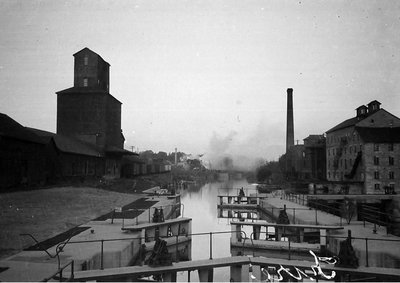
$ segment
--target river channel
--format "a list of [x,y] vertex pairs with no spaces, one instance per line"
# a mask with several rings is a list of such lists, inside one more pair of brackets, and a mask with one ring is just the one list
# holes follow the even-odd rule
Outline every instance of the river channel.
[[[228,181],[224,182],[208,183],[202,186],[190,186],[186,189],[181,191],[181,201],[184,205],[184,209],[183,213],[185,217],[192,218],[192,233],[203,233],[231,231],[230,223],[231,219],[225,218],[218,218],[218,211],[217,207],[218,201],[218,195],[237,195],[238,189],[243,187],[245,191],[251,192],[255,192],[255,184],[249,184],[246,180],[241,180],[237,181]],[[230,249],[230,233],[221,233],[212,235],[211,256],[214,258],[227,257],[231,256]],[[194,235],[192,238],[192,260],[205,259],[210,259],[210,234],[203,235]],[[225,282],[230,282],[230,268],[218,268],[214,270],[214,281]],[[182,272],[177,274],[177,280],[180,282],[188,282],[188,272]],[[195,282],[199,281],[198,272],[191,272],[190,277],[190,281]]]

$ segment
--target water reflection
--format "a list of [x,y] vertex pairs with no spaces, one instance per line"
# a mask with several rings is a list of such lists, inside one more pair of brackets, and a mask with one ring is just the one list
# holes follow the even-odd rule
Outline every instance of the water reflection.
[[[218,195],[237,195],[238,191],[242,187],[247,194],[256,190],[255,185],[250,184],[244,179],[239,181],[228,181],[224,182],[208,183],[200,187],[191,186],[186,189],[181,191],[181,201],[184,205],[184,216],[192,218],[192,233],[202,233],[231,231],[230,222],[231,219],[224,219],[218,218],[218,211],[217,207]],[[210,259],[210,234],[192,236],[192,260],[205,259]],[[212,237],[212,247],[211,254],[213,258],[223,257],[227,257],[231,256],[230,251],[230,233],[224,233],[222,234],[217,234]],[[214,270],[214,281],[229,281],[230,277],[230,273],[229,268],[219,268]],[[187,272],[178,274],[178,281],[183,282],[188,281]],[[191,272],[190,277],[190,281],[199,281],[197,272]]]

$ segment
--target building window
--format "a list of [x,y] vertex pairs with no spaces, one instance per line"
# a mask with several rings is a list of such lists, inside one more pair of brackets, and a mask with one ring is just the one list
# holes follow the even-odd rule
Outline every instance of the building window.
[[374,151],[379,151],[379,144],[374,144]]
[[88,58],[89,60],[88,56],[85,56],[84,59],[84,65],[87,66],[88,64]]
[[394,147],[393,143],[390,143],[388,146],[388,150],[391,151],[395,150],[394,149]]
[[86,87],[88,86],[88,78],[84,78],[83,81],[83,86]]
[[375,171],[374,173],[374,177],[375,179],[379,179],[379,171]]
[[375,190],[380,190],[380,184],[375,184],[374,186]]
[[379,157],[375,156],[374,157],[374,165],[379,165]]
[[389,165],[394,165],[394,157],[389,156]]
[[394,173],[395,172],[391,171],[389,173],[389,179],[394,179]]
[[392,183],[390,184],[389,185],[390,189],[391,187],[392,192],[394,192],[395,186],[395,185],[396,184]]

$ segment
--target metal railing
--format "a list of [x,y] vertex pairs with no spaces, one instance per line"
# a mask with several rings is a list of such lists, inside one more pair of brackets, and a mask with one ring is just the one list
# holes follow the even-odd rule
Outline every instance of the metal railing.
[[[377,226],[386,226],[386,233],[389,234],[393,226],[393,221],[397,221],[400,217],[394,216],[393,214],[381,212],[365,204],[362,204],[362,209],[357,214],[359,219],[363,222],[365,228],[365,221],[374,224],[373,232],[376,233],[377,231]],[[346,219],[347,224],[351,224],[352,216],[347,217],[343,217],[344,210],[328,205],[323,204],[320,202],[314,200],[310,200],[307,195],[288,193],[284,192],[283,195],[283,199],[287,200],[303,205],[314,208],[316,210],[320,210],[333,215],[340,217],[340,225],[342,225],[342,219]],[[317,219],[318,213],[316,211],[315,218],[317,224]],[[379,218],[376,217],[379,216]]]
[[[315,225],[318,225],[318,215],[322,212],[315,208],[307,207],[309,208],[299,208],[285,207],[287,206],[281,207],[277,207],[269,206],[269,207],[264,204],[260,206],[261,210],[265,212],[270,213],[272,217],[276,218],[278,217],[281,210],[285,210],[289,212],[290,212],[291,210],[292,214],[290,217],[291,219],[291,223],[294,224],[298,222],[296,216],[296,212],[301,211],[310,211],[314,210],[314,213]],[[343,217],[338,215],[339,219],[339,225],[343,227]],[[277,211],[277,215],[275,215],[274,211]]]
[[[176,237],[176,241],[175,244],[178,255],[178,244],[183,242],[179,242],[179,236],[185,236],[191,240],[193,237],[200,236],[209,236],[209,259],[213,259],[213,244],[215,235],[224,234],[240,233],[242,236],[242,255],[244,255],[245,245],[246,241],[250,239],[252,247],[254,246],[254,231],[248,238],[245,231],[242,230],[238,231],[229,231],[207,232],[193,233],[189,234],[166,236],[161,235],[150,237],[147,239],[166,238]],[[64,245],[95,243],[100,243],[100,269],[104,269],[104,246],[106,242],[121,241],[132,241],[132,251],[135,245],[134,241],[137,240],[139,244],[143,238],[141,237],[131,237],[129,238],[103,239],[97,240],[70,241]],[[400,240],[388,239],[378,239],[370,238],[352,237],[350,236],[350,241],[360,240],[365,242],[365,266],[369,267],[369,244],[371,241],[390,242],[398,242],[400,245]],[[56,279],[63,280],[63,271],[69,266],[71,266],[71,274],[68,280],[72,280],[74,277],[74,262],[72,261],[61,267],[51,276],[42,281],[48,281],[52,279]],[[291,241],[290,237],[298,234],[293,234],[285,233],[285,237],[288,240],[280,242],[288,242],[288,259],[291,260],[292,256],[292,248],[291,244],[295,241]],[[321,235],[317,238],[326,237],[326,245],[329,246],[331,239],[349,239],[349,236],[342,236]],[[268,231],[264,232],[260,231],[256,233],[263,233],[268,234]],[[136,248],[139,252],[140,247]],[[177,256],[177,261],[179,261],[179,257]],[[254,255],[254,249],[253,252],[253,257]]]
[[[364,241],[365,243],[365,267],[369,267],[369,259],[370,255],[369,250],[369,242],[374,241],[383,242],[381,243],[388,242],[397,242],[400,246],[400,240],[392,239],[381,239],[362,237],[352,237],[350,232],[348,236],[319,235],[318,238],[325,238],[326,240],[326,246],[328,247],[330,243],[330,240],[334,239],[343,240],[357,240]],[[287,242],[288,244],[288,250],[287,248],[288,255],[287,259],[291,261],[291,257],[292,249],[291,244],[297,242],[295,241],[291,241],[291,237],[289,236],[297,236],[297,234],[293,233],[285,233],[285,238],[287,238],[287,241],[279,241],[282,242]],[[255,256],[254,249],[254,244],[253,240],[257,240],[254,237],[255,232],[250,233],[250,238],[252,246],[252,256]],[[269,231],[263,232],[259,231],[255,233],[264,234],[266,234],[266,238],[269,233],[267,232]]]
[[[244,231],[219,231],[217,232],[208,232],[194,233],[181,235],[165,236],[161,235],[149,237],[145,237],[148,239],[167,238],[175,237],[176,239],[175,243],[177,256],[175,261],[179,261],[178,252],[179,236],[185,236],[191,240],[193,236],[209,236],[209,259],[213,259],[213,236],[220,234],[224,234],[239,233],[244,236],[242,245],[244,250],[244,245],[247,239],[249,239]],[[135,246],[134,241],[137,240],[139,245],[142,239],[146,240],[141,237],[131,237],[129,238],[121,238],[109,239],[93,240],[71,241],[67,243],[68,245],[77,244],[100,243],[100,269],[103,270],[104,268],[104,249],[105,243],[109,242],[122,241],[132,241],[132,250],[135,250],[134,247]],[[58,273],[60,282],[62,281],[63,277],[62,277],[64,269],[71,265],[71,274],[70,279],[74,278],[73,271],[74,273],[74,260],[61,267],[59,267],[57,271],[52,275],[44,279],[43,281],[48,281],[57,277]],[[140,254],[140,247],[138,247],[137,249]]]
[[365,223],[366,221],[371,223],[374,224],[373,233],[376,234],[377,230],[377,225],[380,226],[385,226],[386,228],[386,234],[389,234],[394,226],[394,222],[395,224],[400,218],[393,215],[393,214],[381,212],[377,208],[370,206],[366,204],[362,204],[361,209],[358,214],[360,220],[363,221],[364,226],[365,228]]
[[[74,261],[72,260],[63,266],[58,269],[55,273],[47,278],[43,279],[42,282],[47,282],[51,280],[59,280],[59,282],[67,281],[68,282],[73,281],[74,277]],[[63,274],[64,270],[69,266],[71,266],[70,273],[70,277],[65,280],[64,279]]]
[[44,252],[51,258],[57,258],[58,268],[59,269],[61,268],[61,264],[59,255],[63,250],[64,248],[74,235],[75,234],[71,234],[65,241],[63,241],[56,246],[56,251],[54,255],[53,255],[41,246],[41,243],[31,234],[27,233],[23,233],[19,235],[22,236],[27,236],[34,240],[37,246],[40,248],[39,251],[43,251]]
[[[182,203],[177,203],[179,204],[174,204],[161,206],[157,206],[151,207],[147,209],[130,209],[119,212],[121,214],[122,218],[122,227],[126,226],[125,225],[125,219],[130,219],[132,218],[127,218],[125,217],[127,213],[134,212],[140,212],[142,213],[133,218],[137,220],[135,222],[137,226],[139,223],[139,216],[142,214],[148,214],[148,222],[143,222],[146,223],[152,223],[152,210],[159,209],[163,209],[163,210],[168,207],[173,207],[170,212],[165,218],[167,218],[178,209],[180,217],[184,217],[184,204]],[[115,212],[113,215],[111,223],[113,223],[115,218],[114,217]]]

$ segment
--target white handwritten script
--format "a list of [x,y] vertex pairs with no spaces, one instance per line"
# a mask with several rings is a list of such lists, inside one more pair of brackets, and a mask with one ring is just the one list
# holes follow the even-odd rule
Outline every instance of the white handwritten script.
[[[276,273],[279,276],[277,280],[282,282],[284,273],[288,275],[297,280],[308,279],[312,281],[318,278],[322,279],[324,278],[328,280],[332,279],[336,276],[336,272],[332,271],[330,275],[325,274],[322,270],[320,263],[321,262],[329,264],[334,264],[338,261],[336,257],[319,257],[315,255],[313,251],[310,250],[311,255],[313,256],[315,261],[315,265],[311,265],[310,267],[313,272],[314,277],[310,276],[303,271],[298,268],[294,266],[295,272],[290,272],[290,268],[286,268],[281,265],[280,266]],[[261,273],[266,276],[267,280],[266,282],[271,280],[271,274],[265,268],[261,268]],[[251,279],[257,279],[255,276],[251,274]],[[294,275],[293,273],[298,273]]]

